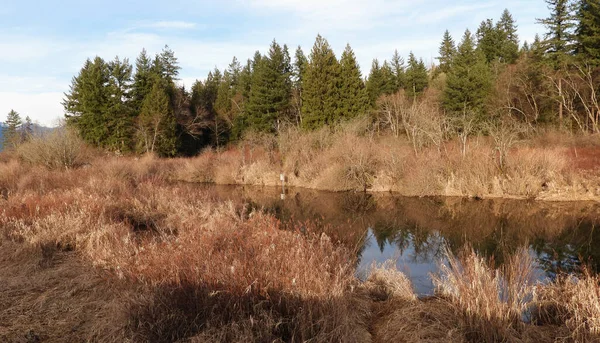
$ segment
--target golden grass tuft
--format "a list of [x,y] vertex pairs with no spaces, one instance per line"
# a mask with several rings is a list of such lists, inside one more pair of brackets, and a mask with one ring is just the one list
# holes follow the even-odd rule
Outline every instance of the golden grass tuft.
[[472,250],[465,250],[461,258],[456,257],[448,250],[446,254],[445,261],[440,264],[440,274],[431,276],[440,296],[448,299],[455,307],[456,314],[462,317],[468,330],[465,335],[469,341],[488,342],[495,342],[514,341],[520,339],[524,326],[522,319],[524,313],[529,307],[533,299],[533,261],[526,249],[522,249],[513,256],[499,269],[493,268]]

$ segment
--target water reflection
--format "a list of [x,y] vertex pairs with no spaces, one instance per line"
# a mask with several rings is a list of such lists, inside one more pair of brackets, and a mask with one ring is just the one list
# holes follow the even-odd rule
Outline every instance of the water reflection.
[[364,276],[369,266],[374,262],[382,262],[391,258],[397,260],[398,267],[410,276],[419,294],[431,294],[432,286],[428,274],[437,270],[436,264],[441,258],[445,245],[456,253],[467,243],[471,244],[478,253],[491,259],[498,265],[519,247],[527,246],[536,258],[545,277],[553,278],[561,271],[577,271],[584,262],[597,272],[600,268],[600,235],[596,229],[600,224],[600,204],[593,202],[540,202],[502,199],[496,200],[474,200],[455,198],[408,198],[388,194],[334,193],[291,189],[283,201],[280,195],[281,190],[276,188],[213,186],[201,186],[205,192],[220,200],[242,201],[251,207],[261,208],[273,214],[285,223],[309,220],[318,222],[320,228],[333,238],[357,251],[359,263],[357,269],[358,276]]

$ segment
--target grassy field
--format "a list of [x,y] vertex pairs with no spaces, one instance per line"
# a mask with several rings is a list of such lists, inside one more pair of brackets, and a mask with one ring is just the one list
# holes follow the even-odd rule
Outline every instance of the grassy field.
[[[27,163],[4,153],[0,162],[0,341],[17,342],[249,342],[529,342],[586,342],[600,339],[600,279],[586,274],[579,279],[566,276],[549,285],[534,284],[531,277],[532,261],[524,251],[497,267],[467,249],[456,257],[448,252],[440,274],[433,277],[438,291],[434,298],[418,299],[407,277],[390,265],[375,266],[369,279],[363,283],[355,277],[356,253],[335,234],[326,234],[309,222],[284,227],[275,217],[241,203],[218,201],[180,181],[197,172],[198,163],[205,158],[164,160],[148,157],[139,159],[98,156],[76,168],[51,169]],[[327,232],[344,232],[341,227]]]

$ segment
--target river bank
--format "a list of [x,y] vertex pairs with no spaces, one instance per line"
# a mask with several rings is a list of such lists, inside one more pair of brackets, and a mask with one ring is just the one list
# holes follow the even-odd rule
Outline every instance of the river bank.
[[224,150],[206,150],[197,157],[181,160],[186,168],[178,170],[175,177],[184,181],[223,184],[281,186],[280,176],[284,175],[286,186],[331,191],[393,192],[405,196],[435,196],[528,199],[555,201],[600,201],[600,140],[594,136],[578,137],[549,133],[521,141],[505,151],[500,151],[491,138],[482,136],[472,137],[464,154],[459,141],[448,141],[436,146],[424,146],[417,149],[404,139],[387,135],[377,136],[345,129],[338,132],[323,130],[315,132],[303,132],[292,130],[278,136],[261,135],[249,138]]
[[[260,341],[293,342],[394,342],[398,341],[469,342],[523,341],[552,342],[562,336],[578,342],[598,340],[598,281],[596,276],[584,273],[579,279],[563,278],[541,285],[531,280],[532,258],[521,250],[498,266],[466,248],[455,254],[449,250],[434,280],[437,292],[434,298],[419,299],[407,275],[389,265],[374,266],[365,283],[356,277],[357,253],[343,241],[343,226],[326,233],[317,222],[304,221],[285,226],[275,216],[244,202],[222,201],[189,185],[173,182],[166,166],[178,161],[119,159],[107,159],[91,168],[56,170],[29,166],[14,160],[0,162],[0,181],[3,195],[0,199],[0,305],[0,339],[10,341],[95,342],[237,342]],[[528,313],[530,320],[522,321],[522,313]],[[498,296],[500,291],[509,293],[508,298]]]

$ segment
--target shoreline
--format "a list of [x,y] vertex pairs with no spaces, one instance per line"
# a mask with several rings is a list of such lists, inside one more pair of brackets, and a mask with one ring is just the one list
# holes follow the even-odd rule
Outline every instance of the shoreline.
[[[461,199],[466,199],[475,201],[482,200],[509,200],[522,201],[551,202],[558,203],[562,202],[569,203],[579,202],[600,203],[600,196],[589,196],[577,197],[569,196],[561,197],[554,194],[546,194],[534,198],[516,195],[462,195],[430,194],[419,195],[411,194],[406,194],[396,190],[386,190],[368,189],[365,191],[360,191],[351,189],[341,190],[322,188],[309,187],[300,185],[285,185],[286,191],[296,189],[308,191],[312,191],[332,193],[345,193],[349,192],[370,194],[375,195],[384,195],[388,194],[392,196],[408,198],[438,198]],[[281,189],[281,184],[277,185],[273,183],[229,183],[201,182],[175,179],[176,182],[183,182],[193,184],[212,186],[245,187],[266,187],[274,189]]]

